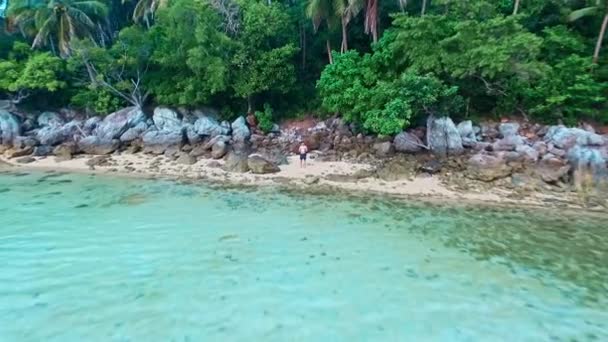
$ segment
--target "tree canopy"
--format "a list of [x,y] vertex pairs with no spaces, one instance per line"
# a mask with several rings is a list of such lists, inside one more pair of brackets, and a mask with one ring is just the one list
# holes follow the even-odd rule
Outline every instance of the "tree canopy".
[[257,112],[267,124],[282,117],[308,113],[321,116],[338,114],[368,133],[394,134],[430,114],[460,117],[482,117],[521,116],[540,121],[575,123],[581,120],[608,121],[606,106],[608,91],[608,54],[602,50],[608,22],[608,2],[593,0],[481,0],[461,1],[439,0],[392,1],[364,0],[164,0],[160,1],[84,0],[10,0],[4,13],[5,31],[0,37],[0,96],[35,102],[29,95],[54,92],[55,106],[70,106],[102,115],[125,105],[160,105],[195,108],[205,106],[217,107],[226,117]]

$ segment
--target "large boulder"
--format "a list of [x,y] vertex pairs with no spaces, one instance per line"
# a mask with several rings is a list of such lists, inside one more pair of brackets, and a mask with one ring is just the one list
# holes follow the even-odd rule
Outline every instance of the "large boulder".
[[396,135],[393,141],[393,144],[396,151],[401,152],[409,153],[413,153],[421,151],[424,145],[420,139],[415,135],[411,133],[405,131]]
[[130,128],[126,131],[120,136],[120,141],[123,142],[130,142],[141,137],[148,128],[148,126],[147,122],[142,121],[133,127]]
[[13,141],[14,148],[15,147],[19,148],[30,147],[34,147],[38,145],[38,141],[35,139],[31,137],[27,136],[17,136]]
[[212,145],[211,152],[211,157],[214,159],[219,159],[223,157],[228,151],[228,145],[225,141],[221,140],[219,140],[214,144]]
[[468,178],[488,182],[503,178],[510,176],[512,172],[512,168],[508,166],[506,160],[501,157],[487,154],[480,153],[474,155],[468,160],[466,174]]
[[608,160],[603,155],[601,150],[596,148],[575,146],[575,147],[569,150],[566,157],[573,169],[586,171],[594,176],[595,180],[606,179],[608,176],[608,168],[607,164]]
[[547,154],[541,159],[536,168],[536,172],[540,178],[544,181],[548,183],[555,183],[559,181],[567,181],[568,177],[571,167],[565,160],[550,154]]
[[203,139],[201,135],[197,132],[194,126],[194,124],[190,123],[188,123],[183,126],[185,131],[188,142],[190,145],[194,145],[200,143]]
[[118,139],[104,140],[97,136],[89,136],[82,139],[78,142],[78,149],[86,154],[101,155],[109,154],[117,150],[120,145],[120,141]]
[[144,134],[142,138],[144,146],[144,152],[154,154],[162,154],[169,149],[180,149],[184,142],[184,135],[182,131],[149,131]]
[[5,110],[0,110],[0,145],[12,145],[13,141],[16,137],[21,135],[21,127],[19,118],[15,115]]
[[416,163],[411,163],[407,160],[397,158],[391,160],[386,162],[379,167],[376,171],[377,177],[385,181],[396,181],[406,179],[412,179],[415,175],[417,167]]
[[460,135],[462,142],[463,146],[468,147],[474,147],[477,142],[475,131],[471,120],[466,120],[461,122],[457,125],[457,129]]
[[507,123],[502,123],[500,124],[498,129],[502,137],[505,138],[512,136],[517,136],[519,131],[520,126],[518,123],[512,122],[505,122]]
[[87,133],[84,129],[84,123],[79,120],[73,120],[63,125],[56,125],[57,121],[53,121],[49,119],[50,124],[43,126],[36,133],[36,137],[42,145],[51,145],[51,146],[59,144],[65,141],[75,141],[87,134]]
[[57,145],[65,140],[64,132],[63,131],[62,126],[48,125],[49,126],[44,126],[36,132],[36,137],[42,145]]
[[71,142],[67,142],[58,146],[53,149],[53,154],[61,160],[68,160],[72,159],[72,155],[76,153],[77,153],[77,149],[78,149],[75,143]]
[[516,135],[508,135],[503,138],[496,141],[492,144],[493,150],[498,151],[515,151],[517,148],[525,143],[523,137]]
[[606,143],[605,142],[601,135],[578,128],[570,128],[560,125],[558,126],[553,126],[549,127],[548,131],[544,138],[546,142],[551,143],[555,146],[561,149],[568,150],[575,146],[600,146]]
[[429,117],[427,124],[427,144],[432,152],[440,155],[453,154],[461,154],[464,150],[461,137],[459,132],[452,120],[448,117],[443,117],[439,118]]
[[279,167],[271,162],[263,158],[262,156],[254,154],[249,156],[247,160],[247,164],[252,173],[257,174],[262,174],[275,173],[280,171]]
[[97,125],[93,131],[93,134],[101,140],[99,141],[110,142],[115,139],[119,139],[122,134],[132,127],[134,127],[140,123],[146,121],[145,114],[140,109],[133,107],[128,107],[108,115],[100,122]]
[[515,152],[519,153],[524,159],[525,161],[534,163],[535,162],[539,160],[540,154],[536,149],[527,145],[520,145],[516,146]]
[[247,154],[236,152],[238,151],[232,151],[227,154],[223,168],[225,171],[234,172],[244,173],[249,171],[248,158]]
[[42,145],[34,148],[34,150],[32,154],[34,156],[42,157],[43,156],[47,156],[53,153],[53,147],[51,146],[46,145]]
[[158,107],[154,109],[152,120],[157,129],[161,131],[177,131],[182,129],[183,124],[181,115],[175,111],[171,109],[164,107]]
[[65,124],[65,121],[61,115],[57,113],[48,111],[40,114],[37,119],[38,126],[42,127],[47,126],[61,126]]
[[221,124],[216,120],[210,117],[202,116],[197,119],[194,124],[194,130],[200,135],[213,137],[219,135],[229,135],[230,129]]
[[84,124],[83,129],[88,133],[92,133],[95,128],[101,123],[102,119],[101,117],[97,116],[93,116],[85,121]]
[[384,157],[392,155],[394,151],[395,150],[393,144],[389,141],[385,141],[387,142],[378,142],[372,145],[372,148],[377,156]]
[[251,135],[251,133],[244,117],[240,115],[236,120],[232,122],[231,126],[232,132],[232,136],[233,140],[237,142],[241,142],[245,141],[249,139]]

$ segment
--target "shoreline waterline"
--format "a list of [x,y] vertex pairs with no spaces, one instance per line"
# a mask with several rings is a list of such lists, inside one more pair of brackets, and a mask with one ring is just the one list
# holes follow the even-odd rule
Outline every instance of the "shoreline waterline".
[[[514,193],[503,189],[495,189],[493,193],[455,192],[450,190],[435,177],[417,177],[412,180],[391,182],[375,181],[371,184],[359,181],[337,182],[324,178],[329,169],[333,169],[336,165],[341,166],[338,175],[348,175],[354,171],[368,169],[370,165],[345,162],[317,162],[312,166],[322,166],[317,169],[304,169],[305,174],[294,173],[295,159],[290,157],[288,166],[281,166],[281,171],[275,174],[255,175],[249,173],[243,174],[224,171],[216,166],[210,167],[208,163],[217,161],[204,159],[192,165],[180,166],[176,169],[170,169],[176,164],[168,161],[161,163],[161,168],[157,170],[150,170],[150,162],[161,157],[141,154],[122,154],[107,156],[113,159],[118,159],[117,165],[89,167],[86,161],[99,156],[89,155],[81,155],[74,159],[66,161],[57,161],[50,158],[42,158],[27,164],[17,164],[0,156],[0,161],[7,165],[4,169],[0,166],[0,171],[62,173],[87,174],[100,176],[155,180],[167,180],[191,183],[200,182],[204,185],[212,187],[227,188],[279,189],[284,192],[297,194],[324,195],[338,195],[351,198],[371,198],[415,202],[432,205],[461,207],[474,206],[493,208],[552,211],[564,211],[571,214],[584,215],[608,215],[608,211],[601,207],[584,207],[577,203],[575,197],[559,198],[555,196],[537,193],[529,197],[513,199],[508,197]],[[134,158],[140,158],[145,161],[144,165],[133,165]],[[131,166],[130,170],[124,168],[125,164]]]

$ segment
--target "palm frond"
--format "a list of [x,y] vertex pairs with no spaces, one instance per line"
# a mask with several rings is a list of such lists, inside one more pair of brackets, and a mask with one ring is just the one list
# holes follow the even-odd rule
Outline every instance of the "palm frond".
[[[67,11],[67,15],[70,17],[70,21],[74,20],[90,29],[94,29],[95,28],[95,24],[87,14],[80,10],[75,8],[69,8]],[[73,26],[74,26],[74,23],[69,23]]]
[[32,44],[32,48],[35,48],[44,45],[52,29],[56,22],[56,17],[54,16],[49,16],[48,18],[39,29],[38,32],[35,37]]
[[99,1],[91,0],[87,0],[83,1],[77,1],[72,3],[70,7],[75,8],[89,15],[93,15],[99,18],[103,18],[108,16],[109,11],[108,6],[103,3]]
[[589,16],[596,15],[599,11],[599,7],[595,6],[590,6],[592,7],[588,7],[576,10],[572,12],[568,15],[568,21],[572,22],[580,19],[584,17]]

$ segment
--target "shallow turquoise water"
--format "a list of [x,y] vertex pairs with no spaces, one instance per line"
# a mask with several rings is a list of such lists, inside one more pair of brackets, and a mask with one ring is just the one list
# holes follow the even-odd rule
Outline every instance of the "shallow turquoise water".
[[442,340],[471,341],[608,340],[608,227],[606,217],[576,216],[567,213],[443,206],[369,198],[301,195],[273,190],[240,190],[156,180],[115,179],[98,176],[32,173],[28,174],[0,173],[0,341],[213,341],[268,340],[279,341]]

